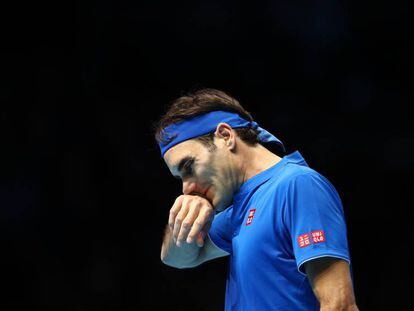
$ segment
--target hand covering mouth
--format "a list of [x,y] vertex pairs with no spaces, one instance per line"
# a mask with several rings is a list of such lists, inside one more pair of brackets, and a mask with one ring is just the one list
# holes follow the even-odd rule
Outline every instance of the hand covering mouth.
[[209,186],[204,193],[194,192],[193,191],[192,195],[196,195],[205,199],[212,205],[213,209],[215,208],[212,202],[207,196],[208,195],[206,195],[210,188]]

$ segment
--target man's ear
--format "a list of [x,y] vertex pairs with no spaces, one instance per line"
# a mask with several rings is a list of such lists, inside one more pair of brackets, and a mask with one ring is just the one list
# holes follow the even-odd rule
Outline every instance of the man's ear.
[[227,147],[231,150],[233,150],[236,146],[236,137],[234,129],[229,125],[223,122],[218,124],[216,128],[215,135],[218,139],[222,139],[226,147]]

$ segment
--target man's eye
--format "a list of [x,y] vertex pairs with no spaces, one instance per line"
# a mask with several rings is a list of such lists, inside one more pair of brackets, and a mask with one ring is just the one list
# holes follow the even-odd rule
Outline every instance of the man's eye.
[[188,176],[193,174],[193,167],[192,163],[188,162],[184,165],[184,170],[183,170],[185,175]]

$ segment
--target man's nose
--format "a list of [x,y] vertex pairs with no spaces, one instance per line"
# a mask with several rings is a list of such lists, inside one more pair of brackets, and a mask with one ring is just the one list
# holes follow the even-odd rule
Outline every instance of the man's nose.
[[188,181],[183,181],[183,187],[182,191],[184,195],[186,195],[190,194],[194,191],[196,186],[194,182]]

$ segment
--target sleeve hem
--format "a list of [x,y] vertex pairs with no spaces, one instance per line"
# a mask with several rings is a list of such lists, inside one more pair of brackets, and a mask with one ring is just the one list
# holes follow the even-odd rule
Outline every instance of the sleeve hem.
[[341,254],[333,253],[322,253],[322,254],[311,257],[303,260],[297,265],[297,269],[300,274],[304,276],[308,276],[302,270],[304,264],[309,261],[319,258],[326,257],[330,257],[342,259],[346,261],[349,265],[351,265],[351,261],[350,261],[349,257],[346,256]]
[[215,246],[220,249],[230,254],[231,253],[228,248],[224,247],[223,247],[213,239],[211,234],[210,233],[209,231],[207,234],[210,239],[210,240],[214,245]]

